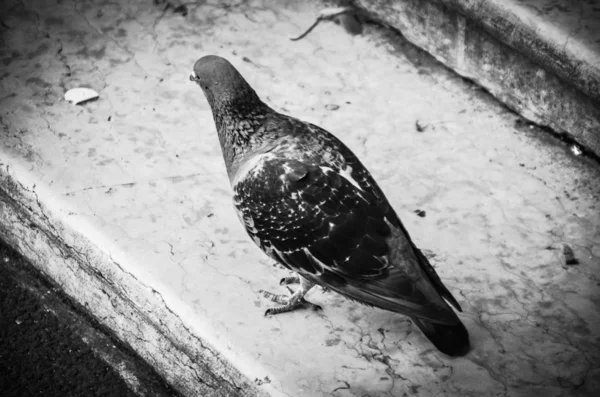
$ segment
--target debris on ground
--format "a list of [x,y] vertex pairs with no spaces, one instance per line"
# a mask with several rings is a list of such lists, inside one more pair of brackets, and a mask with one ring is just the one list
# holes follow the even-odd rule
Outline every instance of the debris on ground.
[[82,104],[82,103],[97,99],[100,96],[97,92],[89,88],[81,87],[77,87],[79,88],[74,88],[67,91],[64,96],[65,100],[75,105]]
[[437,254],[431,250],[427,249],[421,249],[421,251],[425,256],[429,261],[437,256]]
[[171,1],[159,0],[154,0],[154,4],[157,5],[161,5],[162,3],[166,3],[162,12],[172,9],[173,13],[178,14],[182,14],[180,15],[184,17],[188,15],[188,9],[187,4],[179,4],[178,5],[179,1],[169,2]]
[[272,382],[271,381],[269,377],[267,376],[266,375],[263,379],[255,378],[254,382],[259,386],[264,384],[268,384]]
[[420,209],[416,209],[415,211],[414,209],[414,213],[415,213],[420,217],[425,217],[426,215],[426,211]]
[[565,257],[565,261],[566,265],[575,265],[579,264],[578,260],[579,259],[575,258],[574,253],[571,247],[570,248],[567,244],[563,244],[563,253]]
[[358,10],[352,7],[337,7],[333,8],[327,8],[321,11],[315,22],[302,34],[295,38],[290,38],[290,40],[295,41],[299,40],[305,37],[322,21],[333,21],[338,24],[342,25],[347,32],[353,35],[356,35],[362,33],[362,23],[360,18],[358,15]]

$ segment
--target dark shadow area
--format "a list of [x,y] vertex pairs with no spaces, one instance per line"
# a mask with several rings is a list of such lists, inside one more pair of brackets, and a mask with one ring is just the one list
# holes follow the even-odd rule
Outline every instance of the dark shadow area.
[[[48,396],[120,396],[131,397],[140,395],[166,396],[175,394],[149,367],[118,342],[102,332],[95,321],[79,311],[58,289],[46,280],[16,252],[0,240],[0,395],[5,397]],[[109,356],[113,364],[117,363],[141,383],[138,387],[137,394],[132,391],[118,373],[98,355]]]

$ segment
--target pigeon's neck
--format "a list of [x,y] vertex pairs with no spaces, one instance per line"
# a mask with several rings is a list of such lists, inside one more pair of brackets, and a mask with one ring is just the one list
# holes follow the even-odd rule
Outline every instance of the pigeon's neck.
[[269,113],[273,112],[269,107],[257,98],[256,102],[246,102],[234,104],[221,104],[218,111],[213,113],[219,137],[220,144],[229,176],[232,177],[232,173],[235,163],[240,159],[260,146],[264,132],[264,128],[265,122]]

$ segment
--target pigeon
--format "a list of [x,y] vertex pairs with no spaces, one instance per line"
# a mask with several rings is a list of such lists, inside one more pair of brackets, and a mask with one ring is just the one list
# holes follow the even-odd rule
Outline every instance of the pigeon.
[[254,90],[230,62],[220,56],[208,55],[196,61],[190,80],[200,86],[211,108],[227,172],[233,192],[233,205],[251,240],[274,260],[297,275],[282,279],[282,284],[299,283],[297,290],[289,295],[278,295],[263,291],[265,296],[281,305],[266,311],[265,315],[279,314],[308,306],[320,308],[303,298],[315,284],[360,303],[409,316],[428,339],[442,352],[450,356],[466,355],[470,348],[468,331],[452,308],[462,311],[460,306],[421,251],[415,246],[403,224],[373,177],[352,151],[336,137],[320,127],[277,112],[262,101]]

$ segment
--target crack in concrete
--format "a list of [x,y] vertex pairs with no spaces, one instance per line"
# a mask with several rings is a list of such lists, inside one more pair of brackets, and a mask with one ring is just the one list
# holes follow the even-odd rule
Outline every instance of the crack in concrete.
[[581,2],[579,2],[579,15],[577,23],[577,26],[570,30],[568,34],[562,47],[562,52],[566,54],[566,48],[572,36],[581,29],[582,22],[584,18],[584,14],[583,5],[585,5]]
[[84,188],[72,190],[67,191],[62,193],[62,195],[69,196],[79,193],[92,190],[97,190],[99,189],[106,190],[105,193],[112,192],[113,189],[119,187],[125,187],[129,188],[139,184],[148,184],[153,182],[164,181],[178,181],[187,179],[191,179],[200,176],[211,175],[213,172],[206,172],[200,173],[197,172],[189,174],[184,174],[145,179],[140,179],[135,181],[125,182],[107,185],[101,185],[89,186]]

